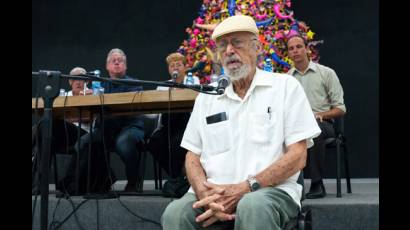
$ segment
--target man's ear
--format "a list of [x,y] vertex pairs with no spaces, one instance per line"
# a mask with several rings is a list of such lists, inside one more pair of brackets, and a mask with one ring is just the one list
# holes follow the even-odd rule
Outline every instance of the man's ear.
[[259,40],[255,40],[257,41],[254,41],[254,48],[258,55],[262,53],[262,48],[263,50],[262,45]]
[[310,48],[307,48],[307,54],[308,58],[311,58],[312,52]]
[[221,53],[217,52],[216,53],[216,62],[221,63],[222,59],[221,58]]

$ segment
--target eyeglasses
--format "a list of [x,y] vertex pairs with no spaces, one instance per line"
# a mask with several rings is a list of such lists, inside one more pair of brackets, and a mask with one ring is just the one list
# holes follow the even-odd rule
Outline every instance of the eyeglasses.
[[216,43],[216,48],[218,52],[224,52],[226,49],[229,43],[235,48],[236,49],[241,49],[247,46],[251,40],[252,41],[257,40],[256,38],[249,40],[242,39],[236,38],[232,38],[229,42],[226,40],[221,40]]
[[118,62],[119,63],[123,63],[126,61],[122,58],[113,58],[115,59],[111,59],[110,58],[109,63],[113,63]]

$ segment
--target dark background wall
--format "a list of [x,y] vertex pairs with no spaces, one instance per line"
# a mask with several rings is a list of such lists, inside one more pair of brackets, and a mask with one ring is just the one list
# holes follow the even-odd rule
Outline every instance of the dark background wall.
[[[105,61],[107,53],[111,48],[119,47],[126,52],[128,61],[128,74],[146,80],[164,80],[168,78],[165,61],[164,60],[167,54],[176,50],[186,35],[185,28],[191,26],[203,1],[197,0],[130,1],[92,1],[32,0],[32,71],[45,70],[57,70],[67,74],[74,66],[81,66],[89,70],[100,69],[105,77]],[[379,171],[379,61],[379,6],[377,0],[317,0],[303,1],[292,1],[295,18],[306,22],[316,34],[315,39],[325,41],[320,47],[321,63],[335,69],[344,88],[346,105],[348,110],[345,121],[345,129],[350,151],[352,177],[379,177]],[[327,157],[328,177],[334,177],[335,159],[333,153]],[[32,81],[32,95],[36,94],[34,90],[35,81]]]

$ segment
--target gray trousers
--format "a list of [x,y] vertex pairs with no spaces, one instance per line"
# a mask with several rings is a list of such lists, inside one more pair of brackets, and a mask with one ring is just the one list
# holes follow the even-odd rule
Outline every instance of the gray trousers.
[[286,223],[291,219],[297,218],[300,208],[287,193],[279,189],[271,187],[266,187],[254,192],[248,193],[244,195],[237,205],[235,221],[217,222],[206,228],[203,228],[200,223],[195,222],[196,217],[204,212],[204,209],[192,209],[193,203],[197,201],[196,195],[191,193],[186,193],[180,200],[175,200],[168,205],[161,218],[161,223],[164,230],[212,229],[232,229],[239,230],[266,229],[273,230],[286,229]]
[[326,152],[325,139],[331,137],[335,137],[335,131],[333,127],[333,124],[328,121],[322,121],[324,122],[317,121],[318,124],[322,132],[319,136],[313,139],[314,143],[312,147],[308,149],[308,157],[306,166],[305,170],[309,170],[310,176],[312,182],[317,182],[322,180],[324,176],[325,172],[325,154]]

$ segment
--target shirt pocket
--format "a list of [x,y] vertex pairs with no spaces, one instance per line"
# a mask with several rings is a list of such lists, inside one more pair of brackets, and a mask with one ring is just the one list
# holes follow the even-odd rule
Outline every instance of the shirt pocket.
[[249,120],[250,120],[248,128],[248,136],[249,140],[253,142],[258,144],[269,143],[274,140],[274,135],[276,120],[276,114],[274,111],[270,113],[250,113],[250,117]]
[[226,121],[223,121],[211,124],[207,124],[205,128],[204,149],[204,153],[211,154],[218,154],[226,152],[230,150],[232,145],[231,135],[230,130],[229,120],[224,120]]

